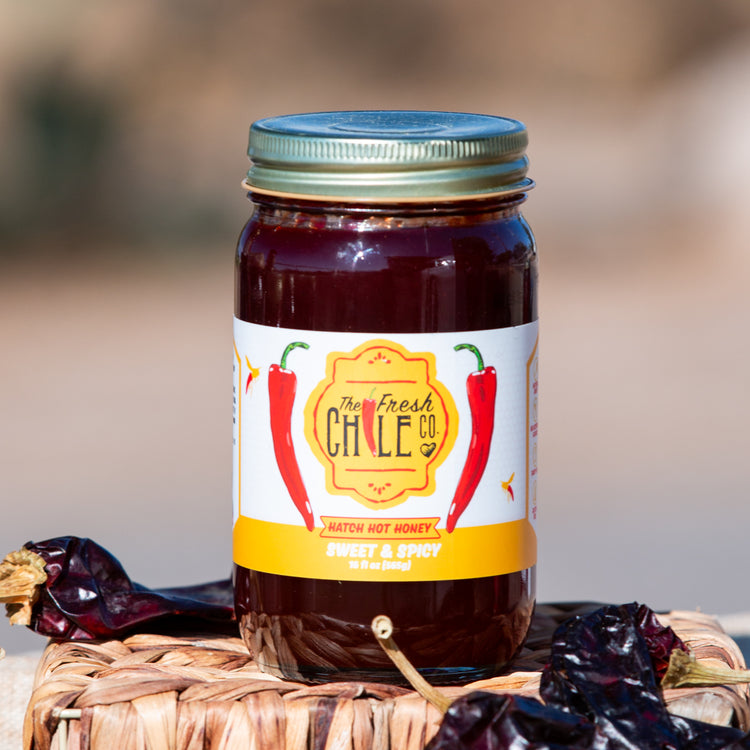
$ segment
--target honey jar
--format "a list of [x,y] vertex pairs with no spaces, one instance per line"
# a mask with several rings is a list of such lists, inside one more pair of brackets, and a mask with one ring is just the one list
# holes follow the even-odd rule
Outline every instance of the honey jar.
[[236,250],[234,341],[234,527],[235,602],[242,635],[261,669],[284,677],[313,682],[340,680],[399,681],[399,676],[370,632],[374,616],[387,614],[395,624],[394,641],[432,684],[462,683],[492,676],[511,660],[524,642],[534,606],[536,561],[538,344],[537,255],[534,238],[521,210],[529,188],[526,127],[520,122],[497,116],[425,111],[355,111],[302,114],[268,118],[252,124],[248,151],[251,162],[245,185],[253,209]]

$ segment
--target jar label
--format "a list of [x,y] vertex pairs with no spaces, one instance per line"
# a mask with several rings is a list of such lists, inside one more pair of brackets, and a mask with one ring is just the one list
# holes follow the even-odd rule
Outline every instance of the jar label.
[[234,319],[234,562],[246,568],[283,575],[340,580],[417,581],[481,577],[520,571],[536,563],[536,528],[538,322],[505,329],[433,334],[367,334],[312,331],[261,326]]

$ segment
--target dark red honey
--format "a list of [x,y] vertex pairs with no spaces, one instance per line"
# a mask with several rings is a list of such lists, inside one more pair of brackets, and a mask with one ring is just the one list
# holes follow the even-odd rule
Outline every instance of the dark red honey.
[[[236,256],[235,316],[241,320],[262,325],[307,330],[388,334],[485,330],[516,326],[537,320],[537,258],[533,236],[519,209],[526,195],[422,203],[370,204],[304,200],[253,193],[254,212],[241,235]],[[399,676],[372,636],[369,625],[374,616],[386,613],[395,623],[394,639],[409,658],[432,683],[466,682],[494,675],[514,656],[525,638],[535,601],[535,568],[484,578],[411,582],[363,582],[298,578],[266,573],[235,566],[235,599],[242,634],[263,669],[291,678],[312,681],[346,680],[399,681]]]

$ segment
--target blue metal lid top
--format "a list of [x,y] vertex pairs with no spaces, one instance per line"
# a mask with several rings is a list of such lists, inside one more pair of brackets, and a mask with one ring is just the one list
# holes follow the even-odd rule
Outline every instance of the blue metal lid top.
[[530,189],[534,184],[526,175],[529,161],[526,156],[527,134],[525,126],[519,121],[495,116],[463,113],[420,111],[344,111],[288,115],[260,120],[251,125],[248,152],[252,164],[245,183],[251,191],[318,198],[379,201],[407,200],[420,201],[517,193]]

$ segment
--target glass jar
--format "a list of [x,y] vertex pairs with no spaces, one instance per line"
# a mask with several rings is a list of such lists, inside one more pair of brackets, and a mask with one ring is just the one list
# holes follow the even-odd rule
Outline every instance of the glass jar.
[[429,112],[333,112],[271,118],[252,125],[249,152],[252,163],[246,185],[254,210],[240,237],[236,259],[234,392],[234,530],[235,600],[241,633],[261,670],[301,681],[360,680],[398,683],[402,680],[371,634],[370,623],[380,613],[392,618],[396,644],[432,684],[466,682],[495,675],[521,649],[534,607],[536,550],[537,258],[533,234],[519,211],[528,188],[525,127],[517,121],[488,116]]

